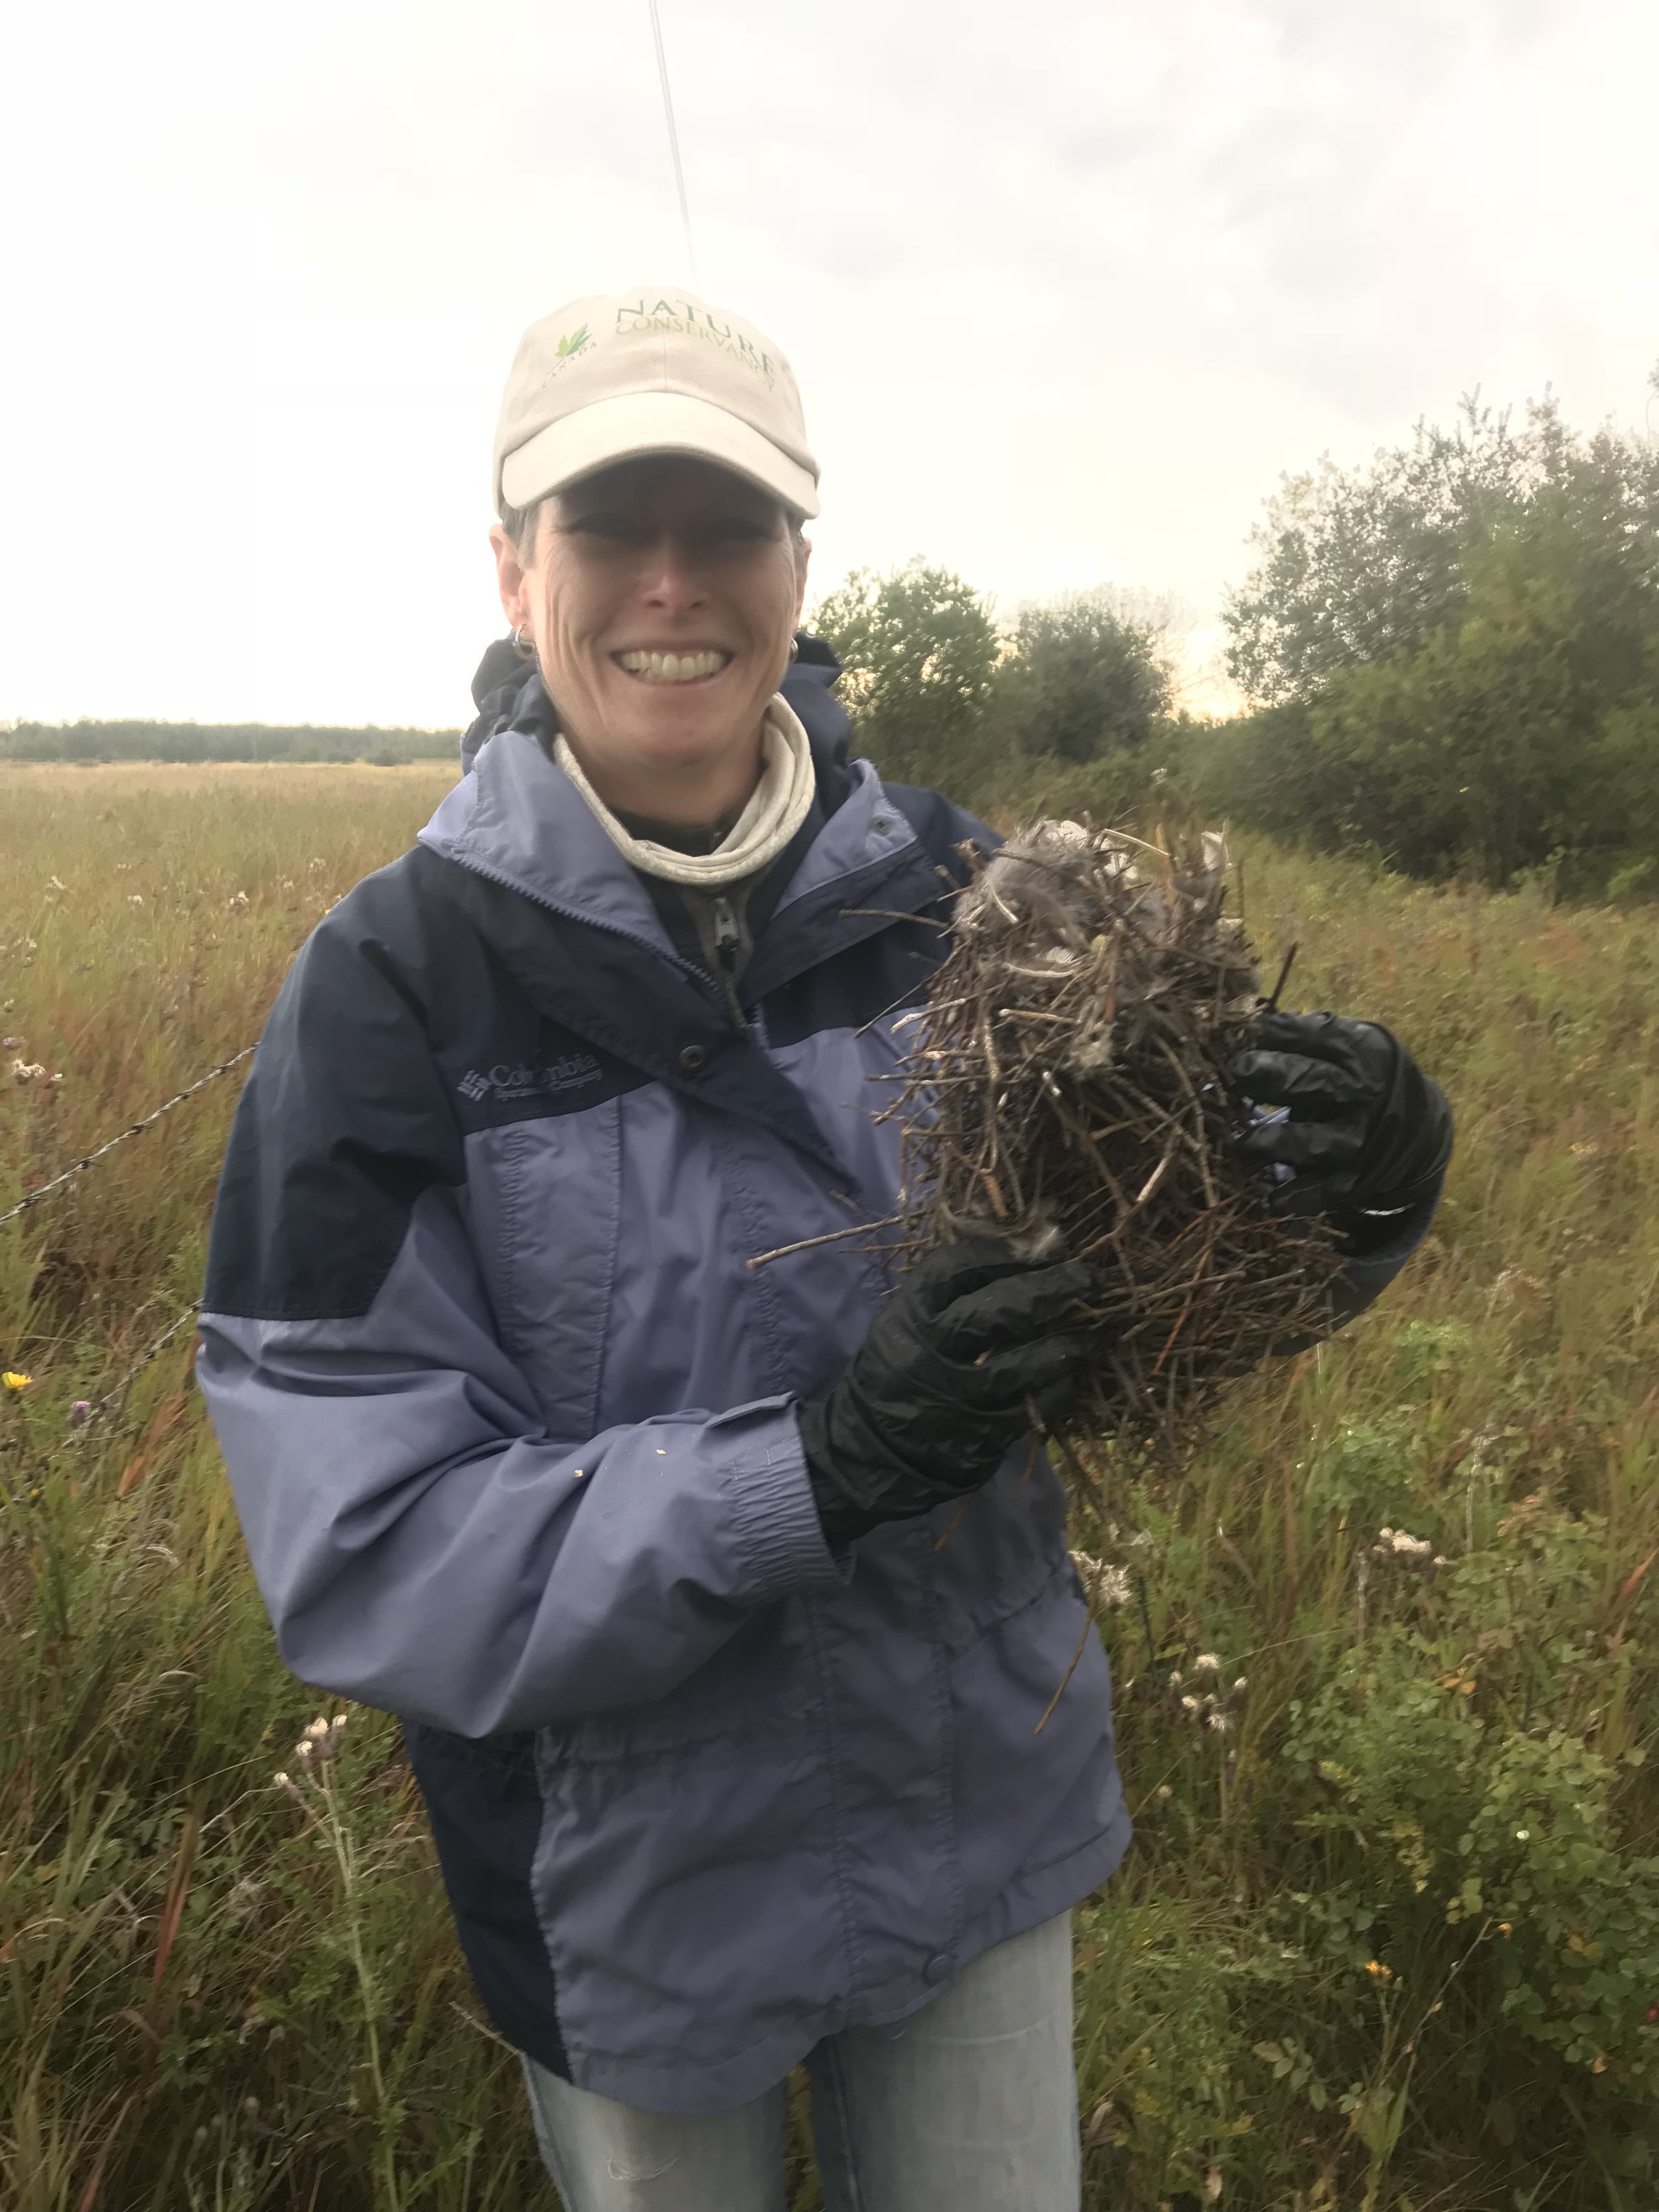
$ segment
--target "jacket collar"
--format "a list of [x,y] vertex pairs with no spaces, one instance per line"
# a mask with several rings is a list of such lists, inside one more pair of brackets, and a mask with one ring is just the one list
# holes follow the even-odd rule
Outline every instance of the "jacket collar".
[[[518,678],[507,719],[476,747],[472,766],[420,834],[420,842],[464,872],[456,894],[533,1005],[680,1092],[769,1128],[845,1187],[848,1175],[802,1093],[730,1022],[713,980],[675,950],[645,882],[628,864],[550,750],[550,710],[538,679]],[[939,875],[904,811],[886,793],[872,763],[845,759],[846,714],[827,690],[836,672],[832,661],[810,664],[817,698],[798,684],[790,699],[808,730],[828,817],[810,842],[779,863],[790,872],[769,918],[759,932],[744,989],[758,1000],[844,949],[939,901]]]
[[[441,803],[419,840],[441,855],[579,921],[621,933],[682,966],[643,880],[629,866],[551,752],[557,719],[539,679],[504,641],[488,653],[474,682],[481,711],[463,747],[472,747],[469,771]],[[888,799],[872,763],[846,757],[850,720],[830,690],[840,665],[822,641],[805,638],[781,688],[807,729],[827,818],[779,891],[765,937],[767,988],[882,926],[882,917],[849,915],[836,927],[836,908],[861,902],[873,882],[887,884],[886,903],[909,911],[938,897],[939,888],[906,815]],[[887,878],[915,876],[908,890]]]

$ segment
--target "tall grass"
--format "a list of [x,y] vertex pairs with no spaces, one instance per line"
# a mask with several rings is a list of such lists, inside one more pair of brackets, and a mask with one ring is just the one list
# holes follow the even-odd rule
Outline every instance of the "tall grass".
[[[1293,999],[1388,1017],[1447,1084],[1460,1113],[1460,1151],[1441,1221],[1407,1279],[1340,1339],[1261,1378],[1179,1486],[1118,1486],[1109,1547],[1130,1594],[1103,1622],[1117,1670],[1119,1740],[1140,1836],[1125,1871],[1079,1916],[1079,2046],[1091,2206],[1389,2207],[1395,2212],[1651,2208],[1659,2072],[1659,1869],[1644,1855],[1659,1805],[1651,1773],[1659,1501],[1653,1474],[1659,1281],[1659,948],[1639,917],[1425,890],[1264,850],[1248,856],[1249,916],[1269,951],[1300,943]],[[189,1328],[136,1377],[108,1419],[76,1431],[70,1407],[109,1390],[194,1296],[233,1075],[0,1233],[0,1366],[33,1379],[0,1404],[0,2201],[23,2212],[548,2205],[511,2057],[484,2026],[455,1949],[418,1806],[388,1721],[354,1712],[338,1757],[287,1794],[271,1783],[322,1705],[278,1664],[188,1372]],[[0,809],[0,1206],[251,1038],[295,948],[333,896],[404,845],[448,780],[447,770],[280,768],[6,771]],[[799,2212],[818,2199],[798,2147]]]

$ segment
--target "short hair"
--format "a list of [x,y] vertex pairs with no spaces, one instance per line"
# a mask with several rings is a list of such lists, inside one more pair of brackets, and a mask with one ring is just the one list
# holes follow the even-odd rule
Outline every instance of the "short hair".
[[532,560],[538,534],[539,518],[545,496],[522,508],[514,507],[503,501],[500,510],[501,527],[519,554],[521,562],[527,565]]

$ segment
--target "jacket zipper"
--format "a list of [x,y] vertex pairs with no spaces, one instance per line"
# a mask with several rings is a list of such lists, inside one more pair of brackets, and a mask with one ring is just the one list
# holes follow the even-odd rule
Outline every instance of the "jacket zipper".
[[714,959],[716,976],[735,1027],[745,1034],[748,1027],[736,987],[735,978],[742,939],[740,926],[732,903],[724,894],[719,894],[711,901]]

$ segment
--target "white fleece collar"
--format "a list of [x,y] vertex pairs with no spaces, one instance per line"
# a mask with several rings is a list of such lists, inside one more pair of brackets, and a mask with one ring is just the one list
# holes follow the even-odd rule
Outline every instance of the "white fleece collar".
[[625,860],[639,872],[690,888],[715,890],[757,872],[779,856],[806,817],[815,793],[815,772],[806,732],[781,695],[774,695],[763,723],[763,769],[754,792],[722,843],[709,854],[689,854],[631,836],[595,792],[562,734],[555,739],[555,757]]

